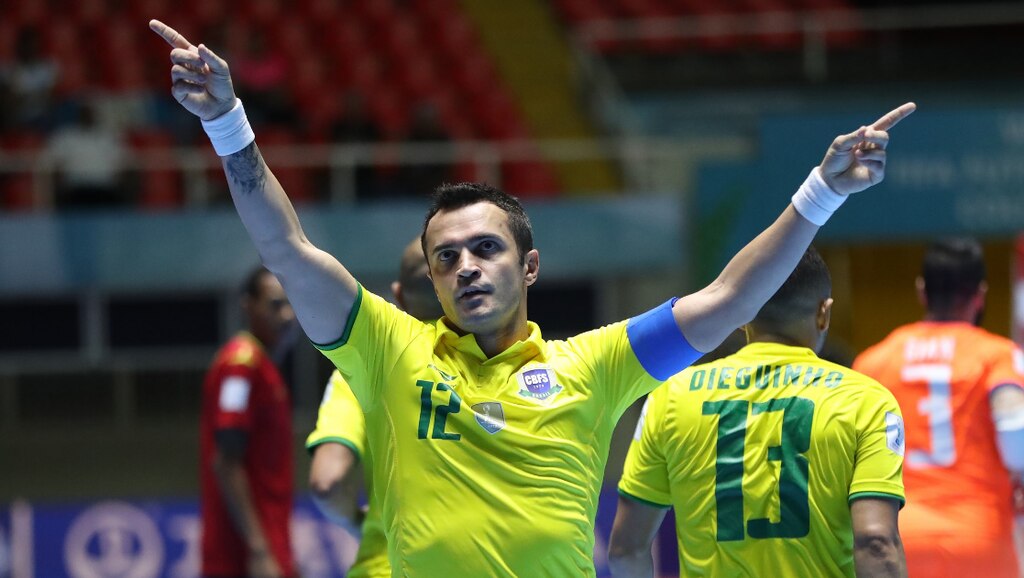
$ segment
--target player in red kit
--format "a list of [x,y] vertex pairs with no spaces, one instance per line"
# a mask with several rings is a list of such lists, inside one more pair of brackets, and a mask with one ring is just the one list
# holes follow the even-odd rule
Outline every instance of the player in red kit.
[[200,451],[202,539],[201,572],[204,578],[291,578],[297,575],[293,564],[289,536],[289,526],[293,492],[292,428],[289,391],[270,355],[282,342],[295,317],[279,282],[268,270],[260,269],[251,275],[245,287],[242,304],[248,323],[248,331],[240,332],[221,348],[205,378],[202,401]]

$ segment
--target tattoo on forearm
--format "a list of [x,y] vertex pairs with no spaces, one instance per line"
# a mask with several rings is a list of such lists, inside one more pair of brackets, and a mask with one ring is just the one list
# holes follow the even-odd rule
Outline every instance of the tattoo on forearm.
[[243,194],[248,195],[263,189],[267,179],[266,166],[261,154],[255,142],[245,148],[227,157],[226,164],[226,171],[229,179],[238,186]]

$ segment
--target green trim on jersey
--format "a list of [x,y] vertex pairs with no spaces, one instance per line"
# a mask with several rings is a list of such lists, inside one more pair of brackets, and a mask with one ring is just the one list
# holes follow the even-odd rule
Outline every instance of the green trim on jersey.
[[848,499],[848,504],[858,499],[865,498],[877,498],[895,500],[900,502],[900,508],[902,509],[906,502],[903,497],[897,495],[881,492],[857,492],[850,495]]
[[617,491],[619,495],[632,501],[648,506],[661,509],[671,509],[672,506],[658,503],[643,499],[627,492],[619,488]]
[[332,351],[346,344],[349,338],[362,301],[363,288],[361,284],[357,284],[357,294],[347,318],[345,327],[341,336],[333,342],[326,344],[320,344],[310,341],[316,348],[322,351]]
[[315,440],[306,444],[306,449],[308,453],[312,454],[315,448],[325,443],[338,443],[350,449],[354,453],[358,460],[362,461],[362,456],[360,451],[357,447],[355,443],[343,437],[330,436]]

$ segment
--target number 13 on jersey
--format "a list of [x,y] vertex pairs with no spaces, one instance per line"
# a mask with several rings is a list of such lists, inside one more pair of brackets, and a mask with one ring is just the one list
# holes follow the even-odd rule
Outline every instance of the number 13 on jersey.
[[[702,415],[718,418],[715,492],[717,515],[717,538],[719,542],[743,540],[748,535],[752,538],[801,538],[809,533],[808,464],[805,454],[809,450],[814,404],[810,399],[792,397],[752,403],[744,400],[705,401],[702,407]],[[781,411],[781,440],[779,444],[767,447],[764,460],[778,463],[779,522],[772,522],[769,517],[753,518],[744,523],[744,505],[743,484],[745,472],[744,456],[746,451],[748,419]]]

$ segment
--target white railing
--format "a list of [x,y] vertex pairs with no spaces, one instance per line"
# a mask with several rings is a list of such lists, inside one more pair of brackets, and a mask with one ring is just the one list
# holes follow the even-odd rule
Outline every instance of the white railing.
[[[698,160],[712,158],[730,158],[747,153],[750,149],[748,144],[734,141],[690,143],[663,139],[610,138],[598,140],[474,141],[432,143],[261,146],[271,169],[307,169],[326,170],[328,175],[327,190],[320,197],[333,202],[353,202],[356,191],[356,169],[363,166],[430,165],[468,165],[472,167],[472,178],[501,186],[503,181],[503,167],[509,163],[546,161],[554,171],[556,164],[586,161],[607,161],[620,170],[623,191],[567,191],[607,193],[679,191],[679,182],[664,182],[662,166],[688,165]],[[161,150],[141,150],[134,152],[124,168],[131,172],[158,171],[175,171],[180,172],[185,201],[188,206],[202,206],[209,203],[220,160],[207,148],[192,147]],[[0,180],[9,175],[30,173],[33,178],[33,206],[45,209],[53,205],[56,168],[43,152],[0,153]]]

